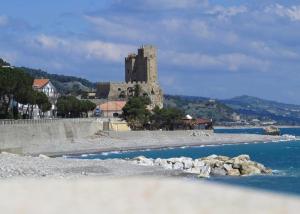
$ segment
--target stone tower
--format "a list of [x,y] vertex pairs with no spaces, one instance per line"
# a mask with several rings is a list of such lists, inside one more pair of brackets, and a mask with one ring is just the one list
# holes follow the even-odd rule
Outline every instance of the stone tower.
[[147,46],[143,46],[139,49],[138,50],[138,54],[129,54],[125,59],[125,80],[127,83],[132,82],[156,83],[158,78],[157,75],[157,52],[155,47],[150,45],[145,45]]
[[116,82],[107,82],[109,83],[102,82],[98,83],[96,96],[101,99],[118,100],[126,100],[133,95],[133,91],[136,84],[138,84],[141,88],[142,95],[150,97],[151,103],[150,108],[152,109],[156,106],[163,108],[163,93],[159,85],[158,79],[157,58],[157,51],[155,47],[150,45],[140,47],[137,54],[129,54],[125,59],[125,82],[118,83]]

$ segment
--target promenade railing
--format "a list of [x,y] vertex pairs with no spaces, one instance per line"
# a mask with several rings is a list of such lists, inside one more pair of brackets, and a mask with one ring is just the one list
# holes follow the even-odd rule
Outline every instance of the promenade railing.
[[41,124],[52,123],[68,121],[70,122],[77,123],[91,121],[101,121],[101,119],[97,118],[65,118],[67,119],[61,118],[56,118],[54,119],[24,119],[14,120],[6,119],[0,120],[0,126],[3,125],[11,125],[28,124]]

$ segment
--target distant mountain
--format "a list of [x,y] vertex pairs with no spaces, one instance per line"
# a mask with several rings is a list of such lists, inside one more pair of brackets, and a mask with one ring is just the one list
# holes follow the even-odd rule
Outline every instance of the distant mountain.
[[245,95],[225,100],[221,100],[219,101],[228,106],[241,115],[248,119],[255,118],[262,120],[275,120],[281,124],[297,125],[300,124],[300,105],[286,104],[274,101],[271,101],[255,97]]
[[95,89],[96,85],[96,84],[85,79],[72,76],[68,76],[55,74],[50,74],[46,72],[41,70],[28,68],[24,67],[19,68],[33,77],[36,78],[43,78],[50,79],[51,81],[61,94],[69,94],[71,93],[77,95],[75,94],[79,94],[82,92],[86,92]]
[[211,118],[216,122],[232,121],[232,115],[235,111],[229,107],[218,101],[203,97],[184,96],[172,95],[165,95],[164,98],[164,106],[167,107],[174,107],[178,108],[182,110],[187,114],[189,114],[194,117],[199,117],[211,119]]
[[232,116],[234,112],[240,115],[242,119],[250,121],[253,119],[258,119],[262,121],[270,121],[274,120],[283,125],[300,125],[300,105],[286,104],[274,101],[267,100],[255,97],[247,96],[246,95],[224,100],[217,100],[213,101],[208,98],[203,97],[183,96],[169,95],[165,95],[165,99],[164,104],[167,107],[176,107],[181,109],[185,111],[186,113],[196,117],[213,118],[215,122],[232,121]]

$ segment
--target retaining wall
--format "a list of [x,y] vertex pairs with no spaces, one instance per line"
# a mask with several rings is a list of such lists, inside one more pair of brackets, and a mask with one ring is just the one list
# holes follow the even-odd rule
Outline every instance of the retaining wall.
[[22,153],[23,149],[29,146],[45,144],[53,144],[70,143],[91,137],[99,131],[103,129],[103,121],[94,119],[68,119],[64,120],[31,120],[9,121],[0,121],[0,151],[5,151],[18,153]]

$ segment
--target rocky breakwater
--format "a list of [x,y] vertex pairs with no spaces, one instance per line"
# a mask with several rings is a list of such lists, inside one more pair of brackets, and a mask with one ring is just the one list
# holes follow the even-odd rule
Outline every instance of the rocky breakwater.
[[142,156],[129,160],[136,164],[146,166],[159,166],[169,170],[181,170],[188,173],[196,174],[200,177],[221,176],[244,176],[257,175],[272,174],[272,170],[266,167],[262,164],[255,162],[250,159],[249,155],[242,155],[232,158],[224,156],[211,155],[207,157],[196,159],[189,158],[185,157],[164,159],[159,158],[155,159],[147,158]]

